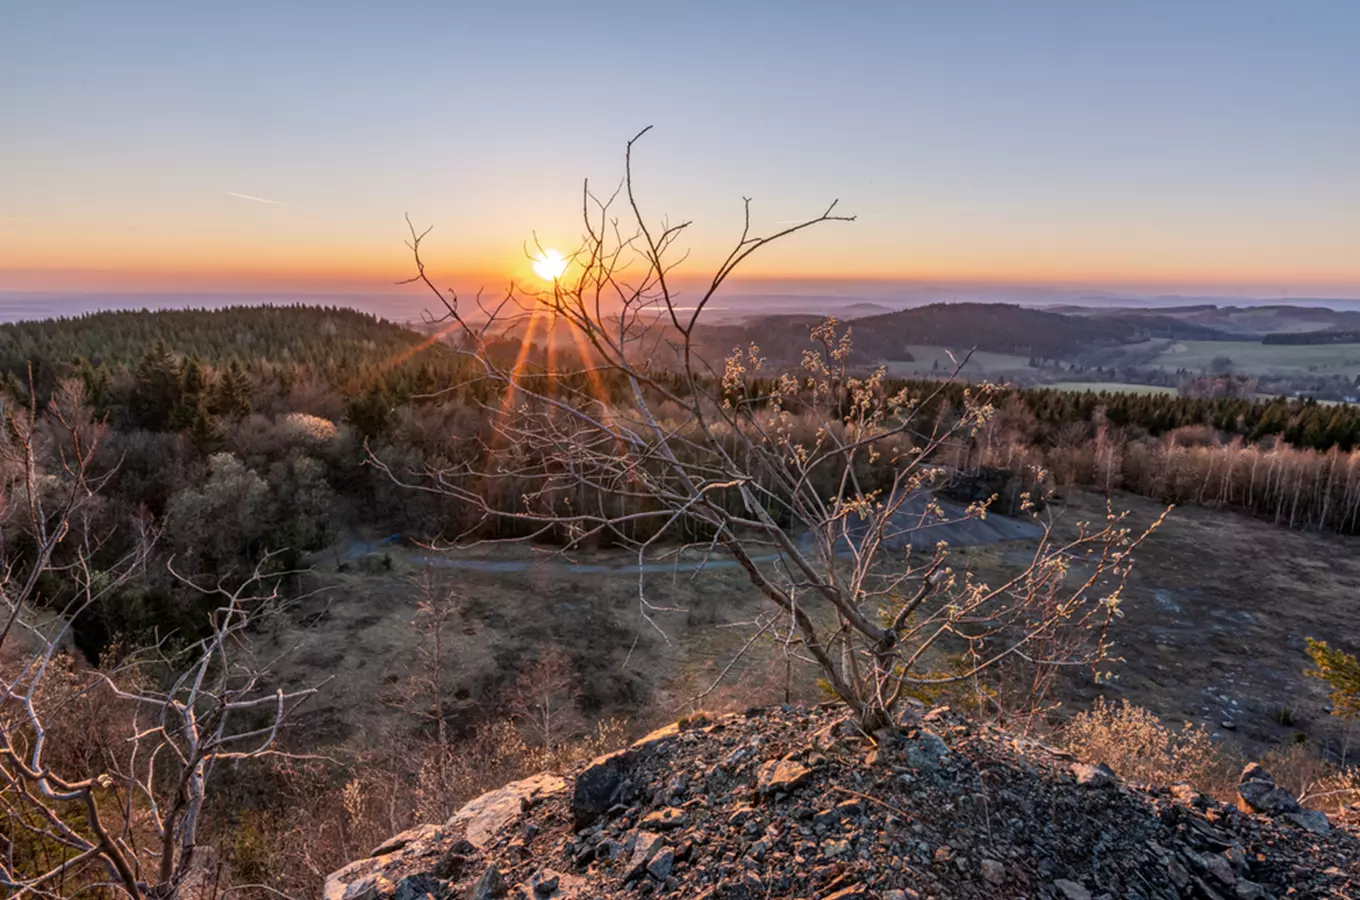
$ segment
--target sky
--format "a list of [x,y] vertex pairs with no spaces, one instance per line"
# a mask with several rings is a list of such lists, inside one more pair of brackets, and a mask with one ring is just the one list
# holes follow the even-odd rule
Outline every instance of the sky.
[[1054,0],[867,3],[759,2],[416,2],[0,0],[0,291],[385,291],[412,272],[404,215],[427,227],[432,274],[458,289],[530,277],[525,241],[570,250],[579,239],[582,181],[608,193],[621,177],[625,141],[649,125],[633,156],[638,195],[649,222],[692,220],[684,274],[702,276],[739,235],[745,196],[758,233],[822,211],[834,199],[856,222],[823,224],[750,260],[747,281],[843,292],[848,285],[946,282],[1360,298],[1360,4],[1350,0],[1145,0],[1136,4]]

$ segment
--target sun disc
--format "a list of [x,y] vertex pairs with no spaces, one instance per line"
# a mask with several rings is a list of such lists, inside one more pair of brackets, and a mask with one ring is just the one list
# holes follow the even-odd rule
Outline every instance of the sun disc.
[[545,281],[555,281],[563,274],[569,262],[556,250],[549,249],[543,251],[542,256],[532,259],[532,267],[535,273]]

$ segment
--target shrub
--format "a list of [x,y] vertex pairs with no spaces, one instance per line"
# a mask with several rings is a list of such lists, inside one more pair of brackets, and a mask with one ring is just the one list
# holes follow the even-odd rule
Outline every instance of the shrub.
[[1201,791],[1219,796],[1227,796],[1235,782],[1235,764],[1203,727],[1188,724],[1178,732],[1167,726],[1152,713],[1125,700],[1116,705],[1098,697],[1092,708],[1075,716],[1067,725],[1064,735],[1067,748],[1087,762],[1107,764],[1126,780],[1158,784],[1189,783]]
[[1333,815],[1352,803],[1360,802],[1360,771],[1353,767],[1340,766],[1320,755],[1312,745],[1306,742],[1296,742],[1268,754],[1261,762],[1275,777],[1277,783],[1295,794],[1304,805]]

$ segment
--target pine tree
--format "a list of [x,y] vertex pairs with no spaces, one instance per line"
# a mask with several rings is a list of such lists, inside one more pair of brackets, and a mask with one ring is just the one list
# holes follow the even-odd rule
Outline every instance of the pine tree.
[[219,378],[211,397],[209,408],[215,415],[232,420],[242,418],[251,412],[252,388],[249,379],[237,360],[233,359]]
[[206,373],[198,360],[191,356],[185,358],[180,368],[179,379],[179,394],[171,418],[171,426],[176,430],[185,430],[195,426],[201,427],[203,418],[208,415],[206,406],[209,389]]
[[1330,696],[1333,706],[1333,715],[1344,718],[1360,718],[1360,662],[1356,656],[1332,649],[1326,642],[1307,637],[1307,651],[1316,668],[1307,672],[1309,676],[1326,681],[1332,690]]
[[161,431],[166,429],[179,400],[180,388],[180,378],[168,347],[163,340],[157,340],[138,365],[130,404],[132,416],[135,424],[148,430]]

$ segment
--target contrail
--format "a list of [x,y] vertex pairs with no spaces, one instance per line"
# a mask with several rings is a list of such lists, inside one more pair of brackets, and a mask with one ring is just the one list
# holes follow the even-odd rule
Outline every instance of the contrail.
[[301,208],[288,203],[236,192],[227,191],[225,195],[236,198],[276,206],[299,209]]

